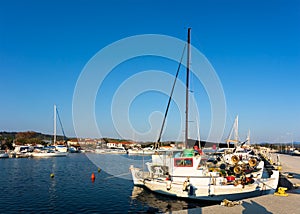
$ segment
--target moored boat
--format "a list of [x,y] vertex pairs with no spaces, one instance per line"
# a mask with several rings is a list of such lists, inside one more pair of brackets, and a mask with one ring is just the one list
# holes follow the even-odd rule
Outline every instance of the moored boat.
[[128,149],[127,152],[129,155],[151,155],[155,153],[155,149],[154,151],[153,147],[145,147],[147,148],[139,149],[140,148],[132,149]]
[[158,154],[152,155],[152,162],[147,162],[148,171],[145,172],[139,168],[130,167],[132,174],[134,185],[145,187],[152,191],[166,195],[182,198],[186,198],[204,200],[220,201],[224,199],[233,200],[237,200],[262,194],[274,192],[277,186],[279,177],[279,171],[274,171],[270,178],[263,178],[264,161],[260,161],[256,166],[249,164],[233,165],[222,162],[218,163],[209,162],[208,157],[192,154],[191,150],[184,154],[184,151],[173,152],[158,152]]
[[292,155],[300,156],[300,151],[297,149],[295,149],[292,153]]
[[9,158],[9,154],[5,151],[4,150],[0,150],[0,158]]
[[55,146],[55,150],[56,150],[60,152],[67,152],[68,151],[68,147],[64,145],[57,145]]
[[106,149],[97,149],[96,148],[95,153],[102,154],[127,154],[127,150],[126,152],[125,148],[108,148]]
[[37,158],[41,158],[56,157],[63,157],[67,156],[67,154],[69,153],[65,152],[54,151],[50,149],[42,149],[44,150],[36,151],[35,151],[31,153],[31,157]]
[[[279,173],[278,171],[273,170],[270,177],[263,178],[264,162],[255,157],[250,157],[241,159],[233,153],[227,161],[224,155],[216,156],[207,156],[203,155],[201,150],[199,150],[199,145],[194,145],[198,147],[193,149],[157,151],[152,157],[152,161],[147,163],[147,171],[131,166],[130,169],[134,185],[145,187],[154,192],[175,197],[202,200],[221,201],[225,199],[232,200],[237,200],[262,194],[274,192],[278,185]],[[190,51],[190,27],[188,31],[187,57],[188,61],[187,65],[186,110],[185,145],[187,149],[188,141],[188,91],[189,93],[188,83]],[[158,142],[159,143],[163,127],[162,126]]]

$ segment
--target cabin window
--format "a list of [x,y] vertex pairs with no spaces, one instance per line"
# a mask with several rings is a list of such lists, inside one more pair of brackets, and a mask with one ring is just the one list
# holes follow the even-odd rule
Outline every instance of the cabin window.
[[174,161],[174,166],[177,167],[193,167],[193,159],[191,158],[175,158]]

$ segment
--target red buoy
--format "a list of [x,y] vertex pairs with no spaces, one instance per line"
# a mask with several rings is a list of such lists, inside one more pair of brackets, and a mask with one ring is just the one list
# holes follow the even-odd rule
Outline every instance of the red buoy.
[[94,183],[95,178],[95,174],[93,173],[92,172],[91,179]]

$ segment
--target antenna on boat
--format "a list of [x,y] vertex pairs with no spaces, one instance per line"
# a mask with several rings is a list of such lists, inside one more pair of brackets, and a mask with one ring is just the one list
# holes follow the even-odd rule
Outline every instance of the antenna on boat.
[[187,148],[188,142],[188,108],[189,98],[188,100],[189,94],[189,81],[190,63],[190,38],[191,28],[188,28],[188,32],[187,45],[187,61],[186,78],[186,110],[185,127],[185,148]]

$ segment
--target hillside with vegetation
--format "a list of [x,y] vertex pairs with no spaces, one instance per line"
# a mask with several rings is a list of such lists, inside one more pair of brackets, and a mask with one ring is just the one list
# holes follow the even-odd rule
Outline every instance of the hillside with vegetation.
[[[52,142],[53,140],[53,135],[45,134],[40,133],[32,131],[26,131],[24,132],[0,132],[0,141],[1,149],[13,149],[13,145],[24,145],[29,144],[34,145],[39,144],[46,145]],[[57,136],[57,141],[63,140],[67,140],[62,136]]]

